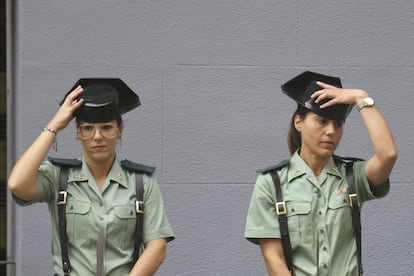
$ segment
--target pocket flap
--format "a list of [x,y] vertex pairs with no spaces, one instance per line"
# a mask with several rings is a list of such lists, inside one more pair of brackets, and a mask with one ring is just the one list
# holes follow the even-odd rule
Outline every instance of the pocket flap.
[[296,201],[289,201],[291,202],[287,202],[287,216],[290,217],[288,216],[300,215],[309,214],[311,210],[311,204],[310,202],[300,201],[302,202]]
[[117,206],[114,208],[114,212],[117,217],[123,219],[132,219],[136,217],[135,210],[135,206],[131,205],[132,206]]
[[91,207],[91,204],[87,202],[80,201],[74,200],[69,200],[66,209],[66,213],[69,214],[84,214],[88,213]]
[[349,206],[348,194],[346,193],[342,193],[344,194],[337,195],[332,197],[329,202],[327,206],[331,209],[336,209],[344,207]]

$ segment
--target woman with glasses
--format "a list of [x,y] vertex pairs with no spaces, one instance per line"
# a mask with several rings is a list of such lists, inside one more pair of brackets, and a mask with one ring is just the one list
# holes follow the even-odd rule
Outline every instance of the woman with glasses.
[[[8,181],[8,185],[17,203],[23,206],[45,201],[49,206],[52,223],[52,251],[56,275],[67,275],[67,263],[70,263],[70,275],[153,275],[165,259],[167,242],[175,238],[167,218],[158,184],[149,167],[129,162],[127,166],[119,160],[116,151],[117,142],[122,136],[124,128],[121,115],[139,106],[139,98],[121,79],[81,79],[64,98],[58,111],[31,146],[24,153],[13,168]],[[49,150],[55,142],[57,134],[68,125],[72,118],[76,118],[76,136],[83,148],[83,156],[80,160],[53,159],[43,162]],[[139,211],[143,211],[142,238],[143,248],[137,261],[133,258],[136,232],[136,218]],[[62,236],[59,232],[59,205],[63,202],[66,206],[66,226],[67,248],[61,244]],[[62,202],[59,186],[59,178],[63,170],[62,164],[71,164],[68,176],[66,193]],[[143,197],[144,210],[136,200],[138,175],[135,168],[140,168],[144,190]],[[67,254],[68,262],[64,261]]]

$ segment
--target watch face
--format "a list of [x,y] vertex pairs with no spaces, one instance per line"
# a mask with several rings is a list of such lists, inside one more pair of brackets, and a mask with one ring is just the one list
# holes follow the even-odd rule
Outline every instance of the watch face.
[[372,98],[368,97],[363,100],[369,105],[373,105],[374,104],[374,100]]

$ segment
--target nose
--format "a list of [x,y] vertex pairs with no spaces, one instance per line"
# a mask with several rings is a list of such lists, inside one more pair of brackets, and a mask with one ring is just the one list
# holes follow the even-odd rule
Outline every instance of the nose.
[[94,130],[93,139],[95,140],[99,139],[103,139],[103,137],[99,128],[95,128]]
[[337,131],[337,127],[334,121],[330,121],[327,125],[326,128],[326,132],[328,135],[331,134],[335,133]]

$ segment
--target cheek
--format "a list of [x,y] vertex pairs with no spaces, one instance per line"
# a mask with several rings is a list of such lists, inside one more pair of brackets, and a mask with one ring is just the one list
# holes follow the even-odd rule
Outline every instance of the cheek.
[[339,130],[341,131],[338,131],[338,135],[337,136],[338,140],[341,140],[343,134],[343,130]]

